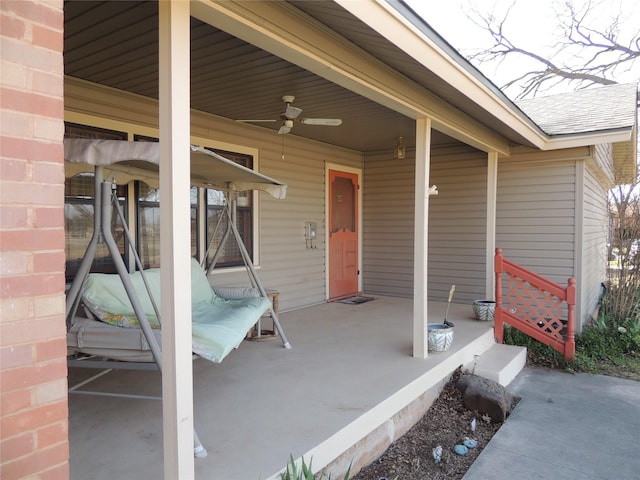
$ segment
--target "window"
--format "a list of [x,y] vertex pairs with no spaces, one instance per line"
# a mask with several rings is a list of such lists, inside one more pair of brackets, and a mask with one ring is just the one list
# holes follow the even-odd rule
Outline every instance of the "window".
[[[117,185],[116,192],[121,208],[130,227],[143,268],[160,267],[160,190],[142,181],[135,181],[129,185]],[[93,234],[95,185],[93,174],[84,173],[65,180],[65,217],[66,275],[69,282],[75,276]],[[224,209],[227,201],[224,191],[204,190],[193,187],[191,191],[191,255],[197,259],[211,243],[207,261],[211,261],[226,229],[227,219]],[[253,234],[254,200],[252,191],[237,193],[236,225],[249,255],[253,258]],[[65,122],[65,137],[76,138],[127,140],[128,133]],[[231,235],[220,249],[216,267],[228,267],[244,265],[236,239]],[[129,264],[129,249],[121,219],[114,208],[112,216],[112,231],[125,264]],[[99,243],[91,272],[116,273],[115,266],[105,245]],[[253,168],[253,155],[210,149],[247,168]],[[134,141],[158,141],[158,138],[134,134]],[[206,213],[199,214],[201,208],[206,209]],[[129,220],[127,212],[134,217]],[[201,235],[205,245],[200,244]]]
[[[65,229],[66,277],[67,281],[71,281],[77,272],[82,259],[93,235],[94,219],[94,197],[95,193],[94,174],[90,173],[83,173],[65,180],[65,203],[64,207]],[[115,139],[126,140],[127,133],[73,124],[65,123],[65,137],[72,138]],[[105,244],[99,242],[91,271],[106,273],[115,273],[116,268]],[[114,207],[112,214],[112,231],[121,255],[125,258],[126,254],[124,230],[122,223]],[[126,212],[126,187],[118,186],[116,191],[122,209]]]
[[[160,189],[152,188],[142,181],[136,181],[137,223],[138,227],[137,238],[138,251],[143,268],[156,268],[160,266]],[[191,204],[191,256],[198,258],[198,191],[197,187],[192,187],[190,192]],[[158,142],[158,138],[135,134],[133,141]]]
[[[223,192],[215,190],[207,190],[207,217],[206,242],[212,245],[208,253],[207,264],[211,262],[216,250],[221,241],[227,226],[227,216],[223,214],[227,200]],[[237,192],[236,225],[250,258],[253,258],[253,192]],[[221,248],[221,252],[217,260],[216,267],[223,267],[238,266],[244,264],[239,248],[232,234]],[[208,149],[252,170],[253,166],[253,159],[252,155],[238,154],[232,152]]]
[[[137,237],[138,251],[143,268],[155,268],[160,266],[160,190],[157,188],[151,188],[145,182],[137,181],[136,186],[138,236]],[[198,229],[197,225],[198,215],[198,189],[192,186],[191,191],[191,256],[198,258]]]

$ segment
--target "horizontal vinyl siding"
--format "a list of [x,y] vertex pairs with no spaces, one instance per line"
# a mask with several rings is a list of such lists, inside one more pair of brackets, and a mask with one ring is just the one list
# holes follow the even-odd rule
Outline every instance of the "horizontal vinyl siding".
[[596,308],[601,292],[601,283],[606,280],[608,226],[608,193],[606,188],[599,182],[593,169],[583,164],[585,170],[584,177],[584,195],[582,257],[582,274],[578,286],[580,290],[580,321],[581,325],[590,320],[590,316]]
[[[260,268],[258,273],[265,287],[276,289],[280,292],[280,310],[289,310],[323,302],[326,298],[325,278],[325,163],[329,162],[352,167],[361,167],[361,155],[357,153],[335,148],[325,144],[307,141],[290,134],[283,138],[275,132],[265,132],[262,128],[229,125],[232,129],[229,138],[223,141],[238,141],[237,128],[241,128],[246,136],[242,141],[260,150],[260,171],[287,184],[287,197],[282,200],[277,200],[264,193],[260,193]],[[248,276],[243,272],[232,274],[223,274],[214,282],[229,285],[246,284]],[[318,227],[313,249],[307,247],[304,235],[305,222],[315,222]]]
[[[486,212],[486,155],[473,151],[454,155],[433,154],[430,166],[430,185],[438,185],[439,195],[429,197],[428,296],[430,300],[446,301],[451,284],[456,284],[456,302],[467,302],[484,297],[485,284]],[[414,220],[414,182],[415,168],[413,159],[397,160],[379,155],[365,158],[364,183],[363,287],[366,293],[407,297],[413,296]]]
[[498,173],[496,233],[496,247],[502,248],[506,258],[519,264],[560,284],[566,284],[567,278],[574,275],[575,263],[575,212],[576,167],[574,161],[521,162],[504,160],[498,163]]
[[429,300],[446,301],[452,284],[456,284],[455,302],[460,303],[468,303],[485,297],[486,246],[487,186],[487,158],[485,153],[475,151],[471,153],[460,153],[453,155],[433,155],[431,161],[430,184],[438,186],[438,195],[430,197],[429,211],[428,276]]
[[[279,290],[280,310],[293,309],[325,301],[325,162],[360,168],[362,161],[360,153],[302,139],[292,134],[282,136],[273,131],[250,125],[240,124],[221,118],[192,111],[191,136],[258,150],[257,171],[288,184],[286,199],[278,200],[264,193],[256,193],[259,198],[259,239],[256,246],[259,250],[258,274],[265,287]],[[73,86],[66,91],[66,114],[88,114],[101,118],[88,124],[113,129],[120,121],[125,126],[122,130],[151,135],[157,127],[157,102],[132,95],[115,95],[113,90],[90,90],[91,97],[79,87]],[[249,285],[249,279],[244,269],[217,270],[210,280],[215,285]],[[306,221],[317,222],[318,236],[313,249],[305,248],[304,227]]]
[[366,157],[364,172],[363,211],[363,291],[373,294],[409,297],[413,296],[414,191],[414,183],[415,167],[413,159],[396,160],[388,158],[392,155],[379,155]]

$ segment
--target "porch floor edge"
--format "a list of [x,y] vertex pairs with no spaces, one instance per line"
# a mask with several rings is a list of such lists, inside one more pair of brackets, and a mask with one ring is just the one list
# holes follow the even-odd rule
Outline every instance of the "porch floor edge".
[[[331,478],[340,478],[350,469],[351,475],[355,475],[363,468],[381,456],[392,443],[403,435],[421,419],[438,396],[442,389],[456,369],[472,363],[475,355],[481,355],[496,343],[492,328],[474,340],[451,354],[422,375],[375,406],[333,435],[301,456],[308,463],[312,458],[314,471],[318,472],[322,471]],[[266,479],[278,480],[285,467]],[[444,355],[441,353],[430,353],[428,357]]]

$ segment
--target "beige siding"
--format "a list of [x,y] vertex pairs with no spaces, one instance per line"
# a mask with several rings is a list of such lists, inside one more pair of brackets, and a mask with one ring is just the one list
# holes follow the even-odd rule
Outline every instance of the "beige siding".
[[[430,197],[429,212],[429,235],[428,294],[430,299],[446,301],[451,284],[456,284],[456,302],[467,302],[484,297],[486,226],[486,155],[472,150],[451,155],[433,152],[430,168],[430,184],[438,185],[439,195]],[[364,290],[369,293],[411,297],[413,293],[414,165],[412,160],[391,160],[383,155],[366,157],[364,176],[365,189],[364,194]]]
[[[265,287],[280,290],[280,310],[291,309],[325,301],[325,236],[324,232],[325,206],[325,162],[360,168],[362,159],[360,153],[304,140],[293,135],[279,136],[276,132],[253,126],[236,123],[213,116],[192,112],[192,136],[225,144],[255,149],[259,151],[258,170],[288,184],[287,199],[277,200],[266,194],[259,194],[259,247],[260,263],[258,273]],[[73,83],[66,91],[66,119],[97,126],[150,135],[157,131],[157,103],[134,95],[114,95],[113,91],[86,90]],[[215,273],[211,281],[217,285],[248,285],[248,278],[244,270],[233,272]],[[304,226],[306,221],[317,222],[318,236],[314,249],[306,248]]]
[[575,256],[576,201],[575,197],[576,181],[576,168],[575,161],[522,162],[501,160],[498,169],[496,246],[503,249],[505,257],[522,265],[561,284],[566,284],[568,278],[575,275]]
[[601,283],[606,280],[608,219],[607,208],[607,191],[601,184],[592,168],[585,165],[583,196],[584,201],[583,206],[582,261],[582,271],[578,286],[580,290],[580,325],[588,322],[597,305],[601,292]]
[[363,211],[363,289],[366,293],[407,297],[413,296],[414,186],[415,165],[413,159],[395,160],[389,155],[373,155],[366,158],[364,172]]
[[451,155],[433,155],[431,165],[431,184],[437,185],[439,194],[431,197],[429,213],[429,264],[429,296],[431,300],[446,301],[452,284],[456,285],[455,301],[459,303],[468,303],[485,297],[487,188],[487,157],[485,153],[475,151],[471,153],[462,153]]

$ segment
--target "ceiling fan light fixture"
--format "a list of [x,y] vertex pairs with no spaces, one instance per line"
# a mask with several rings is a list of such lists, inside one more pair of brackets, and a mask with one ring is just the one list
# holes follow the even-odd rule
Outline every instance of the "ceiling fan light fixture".
[[286,106],[285,111],[280,114],[280,120],[268,119],[242,119],[236,120],[236,122],[253,123],[271,122],[282,121],[282,123],[278,131],[279,135],[290,133],[294,126],[294,121],[297,121],[303,124],[325,126],[338,126],[342,124],[342,120],[335,118],[310,118],[298,120],[298,116],[302,113],[302,109],[290,104],[295,100],[295,96],[291,95],[285,95],[281,97]]
[[[291,127],[288,127],[285,121],[278,131],[278,134],[282,135],[285,134],[289,133],[291,131]],[[292,121],[291,122],[292,124]]]

